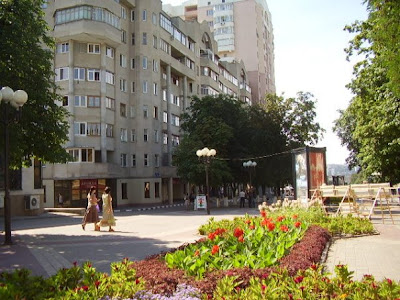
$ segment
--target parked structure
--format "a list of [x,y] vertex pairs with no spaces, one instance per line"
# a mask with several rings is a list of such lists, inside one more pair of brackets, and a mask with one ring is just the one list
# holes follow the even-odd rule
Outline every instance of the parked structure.
[[231,62],[243,60],[247,70],[254,103],[259,103],[263,101],[267,93],[275,93],[274,42],[273,29],[270,11],[269,11],[266,0],[189,0],[178,6],[164,5],[162,8],[172,16],[179,16],[185,20],[197,20],[200,22],[206,21],[214,35],[218,45],[218,53],[222,60]]
[[91,185],[96,185],[100,191],[109,185],[115,193],[113,204],[121,205],[168,202],[172,203],[174,199],[181,199],[187,188],[180,180],[172,163],[173,150],[180,143],[180,116],[190,104],[191,96],[215,95],[219,93],[228,93],[247,103],[251,103],[251,91],[243,62],[233,63],[221,62],[216,54],[217,46],[207,22],[185,21],[178,17],[171,18],[162,9],[161,0],[101,0],[63,1],[48,0],[44,7],[47,21],[57,42],[54,65],[57,82],[65,98],[61,104],[70,112],[69,142],[64,147],[76,159],[72,163],[47,165],[43,169],[43,182],[45,186],[47,207],[57,206],[57,198],[61,193],[64,207],[82,207],[86,205],[86,194]]

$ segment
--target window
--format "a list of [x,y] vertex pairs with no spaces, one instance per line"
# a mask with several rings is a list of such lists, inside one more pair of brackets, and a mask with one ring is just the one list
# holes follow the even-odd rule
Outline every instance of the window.
[[66,95],[64,97],[63,95],[62,102],[62,106],[69,106],[69,97],[70,96]]
[[122,199],[128,199],[127,192],[127,183],[121,183],[121,187]]
[[111,46],[106,46],[106,56],[110,58],[114,58],[114,48],[110,47]]
[[150,182],[145,182],[144,185],[144,197],[146,198],[150,198]]
[[100,44],[96,44],[88,43],[87,46],[87,53],[92,54],[100,54]]
[[135,60],[133,57],[131,60],[131,69],[135,69]]
[[135,93],[135,82],[131,82],[131,93]]
[[120,161],[121,167],[127,167],[127,154],[123,153],[121,153],[120,157]]
[[42,165],[41,161],[35,158],[34,161],[34,188],[37,189],[41,189],[42,187]]
[[158,94],[158,88],[157,83],[153,83],[153,94],[156,95]]
[[157,16],[153,11],[152,16],[152,21],[153,25],[157,25]]
[[[48,7],[48,0],[44,0],[41,5],[41,8],[44,9]],[[39,188],[41,188],[40,186]]]
[[98,69],[89,69],[87,70],[88,74],[88,81],[100,81],[100,70]]
[[143,10],[142,13],[142,21],[147,21],[147,10]]
[[85,136],[86,134],[86,122],[74,122],[74,134],[77,135],[81,135]]
[[85,80],[85,68],[80,68],[76,67],[78,68],[74,68],[74,80]]
[[167,92],[164,88],[162,91],[163,95],[163,100],[166,101],[167,99],[166,100],[167,96]]
[[160,163],[159,154],[155,154],[154,157],[154,165],[155,167],[159,167],[160,165]]
[[147,167],[149,166],[149,159],[148,154],[144,154],[144,166]]
[[120,90],[124,92],[128,91],[127,90],[127,83],[126,79],[122,79],[121,77],[120,82]]
[[75,95],[74,98],[74,106],[77,107],[84,107],[88,106],[86,104],[86,96],[79,95]]
[[69,51],[69,43],[67,42],[65,43],[61,43],[57,44],[56,51],[58,53],[68,53]]
[[157,49],[157,45],[158,41],[157,43],[157,37],[153,35],[153,46],[156,50]]
[[56,68],[55,70],[56,76],[55,80],[58,81],[69,80],[69,68],[67,67],[62,67],[60,68]]
[[90,136],[100,136],[101,134],[101,124],[99,123],[87,123],[87,135]]
[[93,163],[94,161],[94,150],[90,148],[86,149],[78,148],[74,149],[69,149],[67,150],[69,154],[73,157],[75,163],[76,162],[88,162]]
[[88,99],[87,104],[88,107],[100,107],[100,96],[88,96],[87,99]]
[[126,31],[125,30],[121,30],[121,42],[126,43]]
[[159,131],[158,130],[154,130],[154,142],[157,143],[159,142]]
[[157,60],[153,60],[153,70],[154,72],[158,72],[158,68],[159,70],[158,65],[158,61]]
[[115,99],[108,97],[106,97],[106,108],[111,110],[115,110]]
[[171,117],[171,124],[175,126],[179,126],[180,122],[179,120],[180,120],[178,116],[172,114]]
[[178,146],[179,144],[179,140],[180,142],[179,136],[173,135],[172,136],[172,145],[174,146]]
[[148,91],[148,82],[147,81],[143,81],[142,89],[143,93],[147,93]]
[[137,155],[133,154],[131,156],[131,167],[136,167],[136,156]]
[[136,140],[136,130],[135,129],[131,129],[131,142],[135,142]]
[[105,78],[106,83],[113,85],[115,85],[115,77],[113,73],[109,71],[106,71],[106,80]]
[[143,69],[147,69],[148,67],[148,59],[145,55],[142,60],[142,65]]
[[130,118],[134,118],[136,114],[135,106],[130,106]]
[[163,122],[166,123],[168,122],[168,116],[167,112],[164,111],[163,114]]
[[160,186],[159,182],[155,182],[154,185],[154,194],[155,198],[159,198],[160,196]]
[[132,46],[135,45],[135,33],[132,33],[131,36],[131,44]]
[[123,117],[127,117],[126,104],[120,103],[120,116]]
[[106,124],[106,137],[113,137],[113,125],[111,124]]
[[158,108],[159,107],[155,106],[153,108],[153,117],[154,119],[158,119]]
[[120,66],[124,68],[126,68],[126,56],[122,54],[120,54]]
[[143,132],[143,136],[144,142],[147,142],[148,140],[148,129],[144,129]]
[[134,22],[135,20],[135,12],[136,11],[132,10],[130,12],[131,19],[130,17],[131,22]]
[[148,33],[144,32],[142,34],[142,45],[147,45],[147,34]]
[[121,128],[120,131],[120,138],[121,142],[126,142],[128,141],[127,130],[126,128]]
[[121,17],[122,19],[126,19],[126,8],[121,6]]
[[168,133],[164,132],[163,133],[163,144],[166,145],[168,144]]
[[143,105],[143,117],[146,118],[148,117],[148,105]]

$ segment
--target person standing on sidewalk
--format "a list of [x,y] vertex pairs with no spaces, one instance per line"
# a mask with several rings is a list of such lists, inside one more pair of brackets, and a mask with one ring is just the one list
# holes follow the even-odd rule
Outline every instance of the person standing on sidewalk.
[[96,187],[92,185],[87,196],[88,202],[87,209],[86,209],[84,217],[82,221],[82,229],[85,230],[85,227],[87,223],[94,223],[95,228],[95,231],[99,231],[101,227],[98,227],[97,222],[99,222],[99,218],[97,210],[97,205],[99,201],[96,196]]
[[111,189],[111,188],[107,186],[104,191],[102,195],[103,207],[103,216],[101,221],[96,224],[98,228],[103,227],[109,227],[109,232],[113,232],[112,226],[116,225],[112,207],[112,198],[110,193]]
[[240,203],[240,208],[244,208],[245,206],[245,193],[242,189],[239,193]]

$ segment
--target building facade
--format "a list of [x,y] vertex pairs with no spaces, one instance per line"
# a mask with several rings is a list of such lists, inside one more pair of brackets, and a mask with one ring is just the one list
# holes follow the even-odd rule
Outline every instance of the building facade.
[[221,93],[229,94],[251,104],[251,91],[246,70],[243,63],[233,63],[221,62],[216,52],[217,46],[208,24],[195,21],[185,21],[178,17],[171,18],[162,9],[162,3],[158,0],[78,0],[65,1],[49,0],[43,7],[52,35],[56,41],[56,50],[54,63],[55,79],[61,90],[63,97],[62,105],[69,111],[69,140],[65,147],[76,161],[65,164],[46,165],[43,169],[43,181],[46,193],[46,206],[51,207],[57,206],[59,197],[63,199],[63,206],[82,207],[86,206],[86,194],[91,185],[96,185],[100,193],[106,185],[111,187],[115,204],[119,206],[135,204],[171,202],[182,197],[189,187],[177,177],[172,161],[174,149],[180,142],[180,116],[190,104],[191,96],[215,95]]
[[247,70],[254,103],[260,103],[264,100],[267,93],[276,93],[275,80],[274,55],[274,40],[271,14],[268,8],[266,0],[189,0],[178,6],[164,5],[162,8],[172,16],[179,16],[185,20],[197,20],[200,22],[206,21],[214,35],[218,45],[218,53],[222,60],[231,62],[243,60]]

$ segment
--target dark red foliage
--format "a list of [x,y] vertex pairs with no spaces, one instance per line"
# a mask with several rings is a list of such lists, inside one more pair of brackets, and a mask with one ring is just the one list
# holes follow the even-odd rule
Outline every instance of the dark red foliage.
[[[136,269],[137,275],[145,280],[147,288],[155,293],[170,295],[175,291],[177,285],[181,283],[186,283],[198,288],[204,293],[212,295],[218,281],[226,276],[238,276],[237,282],[240,282],[239,288],[245,288],[249,285],[250,277],[257,277],[261,279],[268,277],[273,272],[279,272],[278,268],[287,268],[292,277],[300,270],[304,270],[319,262],[326,245],[331,237],[328,231],[320,227],[313,225],[306,232],[302,240],[293,246],[289,254],[281,259],[279,267],[273,267],[261,269],[239,268],[228,270],[216,270],[205,274],[204,278],[197,281],[194,277],[186,276],[183,270],[175,269],[169,269],[163,259],[164,253],[156,255],[150,256],[144,260],[133,262],[132,267]],[[187,245],[183,245],[177,249],[181,249]]]

